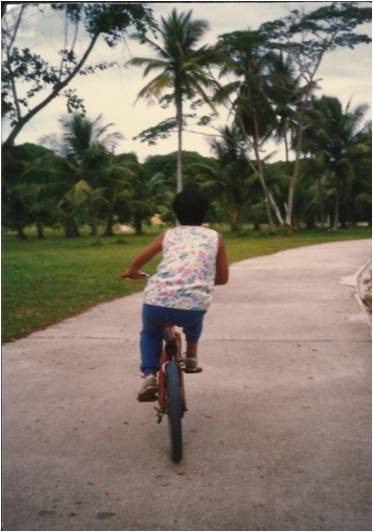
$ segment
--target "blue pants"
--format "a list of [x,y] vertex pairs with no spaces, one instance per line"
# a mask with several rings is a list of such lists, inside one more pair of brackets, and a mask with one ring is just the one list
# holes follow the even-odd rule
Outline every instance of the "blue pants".
[[202,332],[203,318],[206,311],[197,311],[178,309],[174,309],[144,304],[142,316],[143,320],[143,327],[140,337],[141,363],[141,370],[145,376],[150,373],[156,373],[160,366],[160,359],[162,348],[163,330],[166,323],[182,327],[186,338],[187,342],[197,342]]

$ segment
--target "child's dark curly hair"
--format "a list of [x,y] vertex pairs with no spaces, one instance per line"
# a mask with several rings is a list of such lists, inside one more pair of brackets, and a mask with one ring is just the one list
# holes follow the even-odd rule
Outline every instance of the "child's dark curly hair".
[[172,206],[178,220],[181,225],[202,225],[205,219],[209,205],[207,197],[205,195],[195,188],[186,188],[175,196]]

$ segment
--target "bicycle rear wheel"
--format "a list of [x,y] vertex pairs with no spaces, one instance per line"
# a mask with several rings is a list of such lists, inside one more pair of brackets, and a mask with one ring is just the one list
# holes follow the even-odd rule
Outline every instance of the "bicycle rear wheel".
[[167,382],[168,416],[168,420],[170,433],[171,449],[171,456],[174,463],[180,462],[182,458],[182,424],[181,420],[182,414],[182,410],[180,390],[179,367],[174,361],[170,361],[166,366]]

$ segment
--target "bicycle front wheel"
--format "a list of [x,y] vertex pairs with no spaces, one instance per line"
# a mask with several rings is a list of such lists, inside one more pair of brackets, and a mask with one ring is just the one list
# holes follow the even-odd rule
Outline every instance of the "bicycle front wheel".
[[170,433],[171,447],[171,454],[172,460],[176,463],[180,462],[182,458],[182,423],[181,421],[182,413],[179,371],[178,365],[173,361],[171,361],[166,365],[167,385],[168,413],[168,420]]

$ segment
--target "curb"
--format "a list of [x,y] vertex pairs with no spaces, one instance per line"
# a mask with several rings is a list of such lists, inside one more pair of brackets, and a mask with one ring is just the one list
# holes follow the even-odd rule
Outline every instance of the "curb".
[[371,260],[369,259],[357,272],[351,275],[344,277],[339,280],[339,284],[353,288],[353,294],[359,306],[364,321],[371,329],[372,323],[372,318],[365,305],[363,302],[363,298],[360,287],[361,283],[360,280],[367,268],[371,266]]
[[367,319],[367,321],[370,327],[372,326],[372,317],[363,301],[364,296],[361,285],[361,280],[366,271],[371,267],[371,260],[368,260],[358,271],[356,274],[356,281],[354,289],[354,294],[359,304],[360,308],[362,308]]

